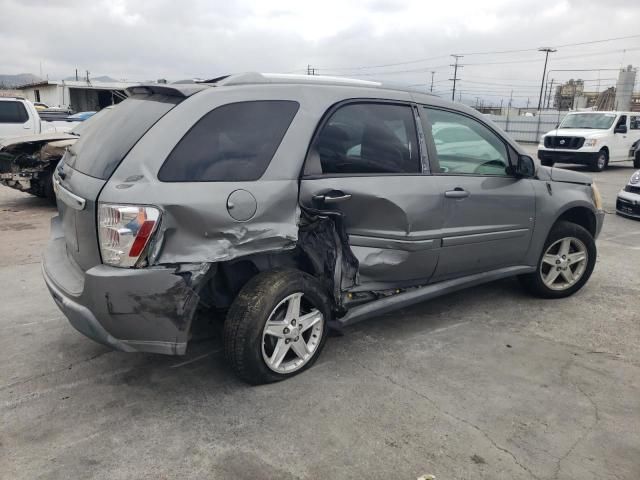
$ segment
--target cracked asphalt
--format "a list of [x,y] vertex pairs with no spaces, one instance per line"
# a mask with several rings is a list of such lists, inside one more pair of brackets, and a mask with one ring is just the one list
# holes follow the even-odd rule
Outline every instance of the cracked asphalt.
[[[640,280],[640,223],[609,214],[598,243],[599,257],[593,277],[580,293],[559,302],[532,298],[523,293],[514,279],[496,282],[376,318],[345,330],[345,336],[332,337],[315,367],[287,382],[255,388],[242,384],[225,368],[219,337],[192,343],[186,358],[113,352],[80,335],[69,325],[50,298],[41,278],[39,260],[54,210],[39,199],[0,186],[0,477],[10,479],[114,479],[201,478],[230,479],[414,479],[428,473],[439,479],[640,479]],[[627,164],[594,175],[603,195],[606,209],[613,213],[616,194],[633,171]]]

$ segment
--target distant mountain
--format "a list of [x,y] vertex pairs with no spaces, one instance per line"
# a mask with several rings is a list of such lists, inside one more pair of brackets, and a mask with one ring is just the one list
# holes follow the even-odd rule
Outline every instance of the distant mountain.
[[10,75],[0,74],[0,88],[13,88],[22,85],[36,82],[41,80],[38,76],[28,73],[21,73],[23,74]]
[[[90,75],[90,81],[103,82],[118,82],[118,80],[106,75],[102,75],[104,76],[91,77]],[[63,79],[63,80],[70,81],[75,81],[77,77],[73,76],[71,76]],[[79,74],[78,79],[79,81],[83,81],[86,77]]]

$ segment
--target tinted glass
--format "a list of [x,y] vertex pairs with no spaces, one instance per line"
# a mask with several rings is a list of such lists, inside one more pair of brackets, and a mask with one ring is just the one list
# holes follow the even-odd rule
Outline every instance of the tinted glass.
[[313,147],[319,156],[322,174],[411,173],[420,173],[420,157],[412,108],[408,106],[385,104],[349,104],[338,109],[329,119],[320,132]]
[[506,169],[509,164],[507,149],[505,145],[499,137],[481,123],[469,117],[456,113],[434,109],[427,109],[429,122],[431,123],[432,135],[437,153],[437,163],[433,169],[434,173],[481,175],[506,175]]
[[107,180],[125,156],[144,134],[163,116],[175,106],[179,98],[160,95],[134,95],[116,106],[107,115],[96,115],[81,133],[81,138],[69,149],[69,154],[65,156],[66,163],[73,168],[93,177]]
[[0,123],[25,123],[28,119],[28,115],[26,110],[24,106],[21,102],[9,101],[0,101]]
[[630,119],[630,129],[635,130],[636,130],[640,129],[640,116],[631,116]]
[[222,181],[250,181],[259,179],[267,168],[281,142],[299,107],[299,103],[292,101],[253,101],[229,104],[214,109],[199,120],[180,141],[160,169],[158,177],[161,181],[171,182]]

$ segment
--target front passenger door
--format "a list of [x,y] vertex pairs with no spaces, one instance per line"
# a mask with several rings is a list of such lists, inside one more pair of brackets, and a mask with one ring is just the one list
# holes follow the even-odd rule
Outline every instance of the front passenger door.
[[529,248],[535,217],[535,201],[533,185],[529,179],[517,178],[510,174],[510,149],[500,136],[479,120],[461,113],[437,108],[425,108],[427,128],[430,132],[437,156],[431,158],[431,169],[440,187],[444,202],[444,218],[440,256],[433,280],[438,281],[514,265],[522,265]]
[[425,150],[420,145],[416,121],[417,109],[409,103],[399,103],[367,101],[353,101],[334,108],[320,128],[309,150],[300,189],[300,203],[304,206],[338,211],[342,214],[351,249],[359,262],[359,290],[378,290],[401,286],[426,283],[434,272],[438,258],[442,220],[442,196],[432,177],[423,173],[423,166],[428,164]]

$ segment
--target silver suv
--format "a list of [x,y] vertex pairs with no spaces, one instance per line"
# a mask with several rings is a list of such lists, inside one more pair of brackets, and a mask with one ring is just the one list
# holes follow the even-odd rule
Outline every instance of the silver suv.
[[52,295],[73,326],[88,337],[118,350],[184,354],[195,324],[224,311],[224,350],[231,366],[242,379],[254,384],[281,380],[309,368],[318,357],[329,330],[466,287],[514,275],[533,293],[550,299],[568,296],[580,289],[592,274],[603,216],[598,191],[589,177],[575,172],[540,166],[502,131],[472,109],[432,96],[371,82],[309,76],[245,74],[214,79],[201,84],[149,85],[129,89],[130,98],[96,121],[65,154],[53,177],[60,215],[52,219],[52,236],[43,258],[44,279]]

